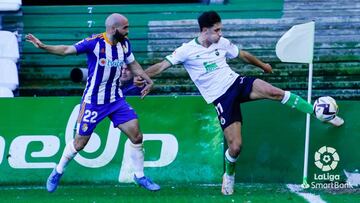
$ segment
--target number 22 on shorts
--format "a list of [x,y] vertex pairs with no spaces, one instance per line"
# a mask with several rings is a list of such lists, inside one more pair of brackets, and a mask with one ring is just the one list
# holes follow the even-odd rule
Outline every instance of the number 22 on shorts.
[[95,111],[85,110],[83,120],[85,122],[96,123],[96,119],[98,115],[99,114]]

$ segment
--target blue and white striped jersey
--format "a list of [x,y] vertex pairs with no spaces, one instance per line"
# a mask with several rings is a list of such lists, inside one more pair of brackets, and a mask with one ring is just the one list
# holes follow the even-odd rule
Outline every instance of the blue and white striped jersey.
[[132,54],[130,42],[127,38],[122,42],[114,45],[108,40],[105,33],[101,33],[90,38],[87,38],[79,42],[74,45],[78,54],[87,53],[88,73],[87,83],[82,98],[83,102],[94,104],[104,104],[111,103],[123,97],[120,87],[120,83],[121,69],[125,64],[129,64],[135,60],[134,55]]

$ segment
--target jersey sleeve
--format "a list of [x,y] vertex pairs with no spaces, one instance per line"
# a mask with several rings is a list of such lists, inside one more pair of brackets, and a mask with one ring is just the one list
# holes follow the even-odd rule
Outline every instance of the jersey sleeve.
[[135,59],[134,54],[132,52],[131,44],[129,40],[127,39],[126,38],[122,44],[123,49],[124,53],[124,61],[127,65],[128,64],[132,63]]
[[182,45],[182,46],[178,48],[171,54],[165,57],[165,58],[171,65],[175,65],[180,64],[185,62],[187,58],[187,53],[186,49],[184,45]]
[[94,38],[88,38],[84,39],[74,44],[73,46],[76,48],[77,54],[87,53],[93,50],[94,48],[95,43],[94,42]]
[[225,50],[226,48],[226,53],[225,57],[231,59],[238,57],[240,50],[237,46],[230,41],[224,38],[225,39],[224,42]]

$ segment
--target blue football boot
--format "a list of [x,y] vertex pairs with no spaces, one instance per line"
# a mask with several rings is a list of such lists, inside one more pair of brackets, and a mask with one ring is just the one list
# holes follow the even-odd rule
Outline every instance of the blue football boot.
[[140,178],[137,178],[134,174],[134,180],[136,184],[150,191],[156,191],[160,190],[160,186],[157,184],[153,182],[152,181],[151,179],[145,176],[144,176]]
[[56,167],[55,167],[49,176],[47,180],[46,189],[47,187],[48,192],[50,192],[50,193],[55,191],[59,183],[60,179],[63,174],[61,174],[56,171]]

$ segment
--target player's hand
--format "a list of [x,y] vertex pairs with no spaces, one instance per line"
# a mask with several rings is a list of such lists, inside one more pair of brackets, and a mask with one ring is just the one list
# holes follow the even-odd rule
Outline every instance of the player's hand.
[[44,46],[44,44],[37,38],[33,35],[31,34],[27,34],[25,37],[26,41],[30,42],[31,43],[36,47],[39,48],[43,48]]
[[270,64],[266,63],[262,68],[263,69],[265,73],[273,73],[273,72],[272,68]]
[[135,76],[133,80],[134,85],[141,88],[145,86],[144,85],[146,84],[146,81],[140,76]]
[[145,86],[141,92],[141,99],[143,99],[150,91],[153,85],[153,84],[152,80],[151,83],[145,83]]

